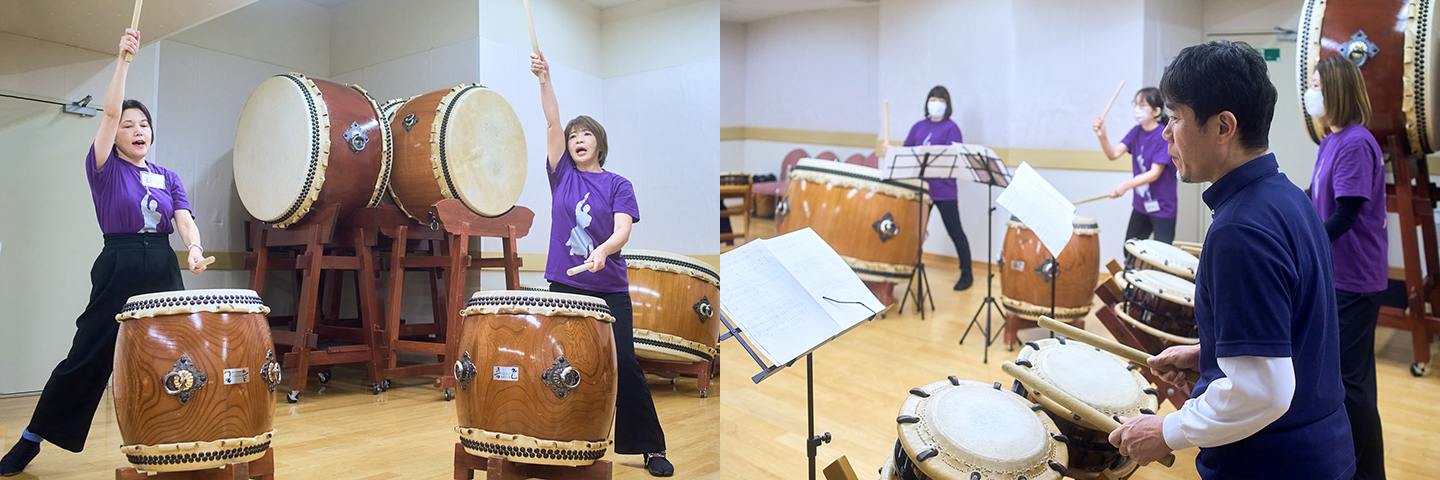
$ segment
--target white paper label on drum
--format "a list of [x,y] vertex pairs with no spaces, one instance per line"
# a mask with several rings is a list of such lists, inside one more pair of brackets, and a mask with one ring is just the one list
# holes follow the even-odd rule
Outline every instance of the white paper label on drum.
[[1017,260],[1010,262],[1010,265],[1013,270],[1022,271],[1025,269],[1025,265],[1024,261]]
[[223,384],[228,385],[246,383],[250,381],[249,367],[245,368],[227,369],[223,371]]
[[162,175],[151,173],[141,172],[141,183],[146,187],[164,189],[166,188],[165,183],[165,177]]
[[519,371],[518,367],[507,367],[495,366],[493,374],[493,379],[499,381],[519,381]]

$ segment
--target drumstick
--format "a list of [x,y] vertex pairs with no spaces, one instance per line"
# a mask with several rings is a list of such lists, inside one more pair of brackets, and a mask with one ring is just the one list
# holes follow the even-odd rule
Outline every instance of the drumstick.
[[[524,0],[524,5],[526,13],[532,47],[532,51],[538,55],[540,52],[533,21],[533,17],[531,13],[529,0]],[[539,76],[539,83],[542,84],[546,83],[547,78],[546,74],[542,72]]]
[[1117,87],[1107,105],[1099,118],[1105,118],[1110,110],[1122,89],[1125,82],[1122,80]]
[[[1010,361],[1005,361],[1002,366],[1002,370],[1018,380],[1036,395],[1046,397],[1063,408],[1067,409],[1079,419],[1083,419],[1109,433],[1121,426],[1119,421],[1098,411],[1093,407],[1076,399],[1064,391],[1054,387],[1034,373]],[[1175,459],[1173,453],[1169,453],[1157,461],[1167,467],[1173,466]]]
[[[1118,356],[1130,362],[1143,367],[1149,367],[1161,372],[1168,372],[1178,370],[1172,366],[1153,366],[1148,361],[1150,356],[1144,352],[1073,326],[1042,315],[1038,322],[1039,326]],[[1188,381],[1194,383],[1199,381],[1199,373],[1192,370],[1184,369]]]
[[883,135],[883,144],[888,149],[890,142],[889,115],[889,107],[888,100],[883,101],[882,131]]
[[593,262],[587,262],[585,263],[567,270],[567,275],[572,276],[587,270],[593,266]]
[[215,262],[216,258],[213,256],[209,256],[196,263],[196,267],[203,271],[207,266]]
[[[135,0],[135,4],[132,18],[131,29],[138,31],[138,23],[140,19],[143,1],[144,0]],[[126,52],[124,61],[128,62],[132,60],[133,56],[130,52]]]
[[1073,202],[1073,205],[1079,205],[1108,198],[1111,196],[1107,193],[1091,198],[1075,202]]

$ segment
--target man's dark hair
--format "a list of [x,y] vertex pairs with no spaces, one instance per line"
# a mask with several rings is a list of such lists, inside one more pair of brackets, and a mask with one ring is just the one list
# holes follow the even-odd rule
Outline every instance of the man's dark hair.
[[1185,105],[1193,111],[1199,127],[1204,127],[1208,120],[1221,112],[1229,111],[1237,118],[1240,144],[1249,149],[1268,149],[1268,137],[1278,93],[1269,78],[1266,63],[1260,53],[1246,43],[1220,40],[1192,46],[1183,49],[1162,75],[1160,90],[1172,112],[1175,105]]

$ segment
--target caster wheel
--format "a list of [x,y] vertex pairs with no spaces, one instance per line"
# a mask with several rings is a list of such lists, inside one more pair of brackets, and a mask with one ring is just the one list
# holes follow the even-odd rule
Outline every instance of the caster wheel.
[[328,384],[332,377],[333,373],[331,369],[327,369],[326,371],[320,372],[317,375],[320,384]]
[[372,395],[378,395],[382,390],[381,383],[377,382],[374,382],[371,389]]
[[700,398],[705,399],[703,398],[708,398],[708,395],[706,390],[700,390]]
[[292,403],[290,404],[298,403],[300,391],[296,390],[293,390],[287,394],[287,403]]
[[1412,376],[1417,377],[1421,377],[1425,375],[1428,369],[1428,363],[1414,362],[1410,367],[1410,372]]
[[669,379],[669,383],[673,388],[676,384],[676,379],[674,378]]
[[380,390],[387,393],[391,386],[391,381],[387,379],[381,382],[380,383]]
[[444,390],[444,397],[446,401],[451,401],[455,398],[454,397],[453,389],[449,388],[448,388]]

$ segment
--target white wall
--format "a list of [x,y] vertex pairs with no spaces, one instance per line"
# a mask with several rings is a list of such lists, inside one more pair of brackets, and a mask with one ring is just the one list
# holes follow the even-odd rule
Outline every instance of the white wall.
[[747,24],[746,47],[745,126],[849,132],[878,132],[880,108],[876,91],[877,41],[876,7],[861,7],[792,14]]
[[341,74],[475,38],[482,6],[510,2],[462,0],[352,0],[331,9],[331,26],[329,44],[331,69],[327,74]]
[[721,126],[745,126],[746,80],[748,78],[746,68],[747,24],[722,22],[721,27],[721,98],[726,100],[721,103]]
[[[535,0],[530,2],[539,47],[552,64],[560,64],[595,77],[602,75],[600,10],[579,0]],[[501,1],[481,1],[479,36],[529,56],[531,49],[523,2]],[[525,74],[529,75],[528,66],[524,66]]]
[[332,34],[330,9],[301,0],[261,0],[170,37],[176,41],[245,58],[282,66],[290,70],[325,76],[331,73],[330,39]]

